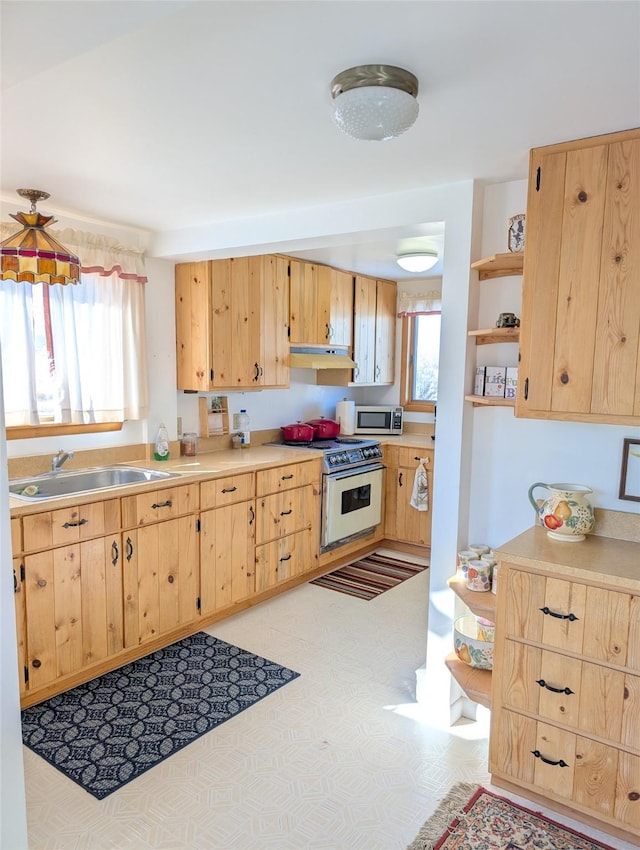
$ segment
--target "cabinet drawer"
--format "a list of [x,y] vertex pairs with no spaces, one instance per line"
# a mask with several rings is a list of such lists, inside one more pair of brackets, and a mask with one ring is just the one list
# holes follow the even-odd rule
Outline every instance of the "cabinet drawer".
[[202,510],[223,506],[252,499],[255,494],[255,482],[254,473],[240,475],[236,475],[200,483],[200,506]]
[[527,785],[541,794],[566,802],[571,802],[589,812],[617,821],[620,825],[637,831],[640,827],[640,757],[616,748],[509,711],[502,711],[498,719],[496,733],[497,744],[493,751],[495,761],[491,766],[492,771]]
[[507,635],[516,637],[582,655],[593,660],[624,666],[628,664],[639,671],[637,648],[629,646],[629,639],[638,629],[639,606],[630,594],[607,590],[561,579],[547,577],[509,568],[506,574],[501,571],[501,580],[506,584],[505,607]]
[[11,540],[12,552],[14,555],[22,551],[22,530],[19,518],[11,518]]
[[120,528],[120,504],[118,498],[25,516],[22,518],[23,530],[24,551],[35,551],[73,543],[94,537],[117,532]]
[[256,547],[256,591],[260,592],[281,582],[310,571],[316,568],[319,562],[317,537],[311,528],[260,546]]
[[564,724],[576,730],[630,746],[638,747],[638,736],[631,719],[640,715],[640,677],[517,642],[506,640],[504,654],[504,671],[500,679],[502,700],[505,706],[537,715],[544,719]]
[[263,497],[257,501],[256,510],[256,544],[259,545],[317,525],[319,507],[317,497],[314,493],[313,484],[282,493]]
[[430,462],[426,465],[430,467],[433,462],[433,450],[421,448],[403,447],[394,447],[394,465],[404,467],[415,468],[421,458],[428,458]]
[[193,512],[198,509],[199,497],[199,485],[193,484],[151,491],[146,491],[139,495],[123,497],[122,502],[122,522],[123,528],[139,526],[172,518]]
[[256,493],[258,497],[291,489],[314,483],[319,484],[320,478],[320,466],[318,461],[292,464],[281,467],[257,471],[256,476]]

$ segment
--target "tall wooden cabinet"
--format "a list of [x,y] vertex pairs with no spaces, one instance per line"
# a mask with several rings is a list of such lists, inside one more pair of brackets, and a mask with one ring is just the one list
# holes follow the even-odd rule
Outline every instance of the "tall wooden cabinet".
[[355,279],[354,324],[354,343],[353,358],[357,364],[353,376],[353,384],[393,384],[395,376],[395,344],[397,285],[394,281],[378,280],[358,275]]
[[490,768],[493,783],[544,799],[551,805],[625,834],[640,837],[640,738],[637,731],[640,712],[640,578],[638,574],[638,543],[592,536],[577,545],[550,541],[542,527],[536,527],[499,548],[500,569],[491,704]]
[[[433,450],[396,446],[385,446],[384,455],[387,466],[386,477],[385,537],[392,540],[426,546],[431,546],[431,500],[433,476]],[[429,494],[429,508],[426,512],[417,510],[410,505],[415,473],[420,458],[425,458]]]
[[354,278],[351,272],[343,271],[326,266],[290,258],[290,343],[297,345],[330,345],[351,347],[353,335],[353,302]]
[[289,386],[288,350],[289,294],[288,262],[286,258],[273,255],[266,255],[178,264],[175,270],[177,373],[177,389],[196,391]]
[[519,375],[516,415],[521,417],[629,424],[640,424],[640,227],[640,129],[533,149],[530,156]]

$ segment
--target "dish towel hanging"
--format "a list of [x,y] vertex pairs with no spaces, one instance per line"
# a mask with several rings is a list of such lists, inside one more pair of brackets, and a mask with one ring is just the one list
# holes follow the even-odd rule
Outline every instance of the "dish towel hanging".
[[410,501],[410,505],[417,510],[424,512],[428,511],[428,487],[426,467],[427,458],[419,458],[419,462],[415,473],[412,494]]

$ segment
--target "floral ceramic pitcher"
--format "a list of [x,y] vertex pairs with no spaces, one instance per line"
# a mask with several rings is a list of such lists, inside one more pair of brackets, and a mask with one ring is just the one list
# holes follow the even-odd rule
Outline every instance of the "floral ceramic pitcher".
[[[583,485],[565,483],[547,484],[538,482],[530,486],[528,493],[529,499],[540,519],[540,523],[546,528],[548,536],[556,540],[579,542],[585,539],[585,535],[592,531],[595,522],[594,509],[585,496],[593,492],[590,488]],[[544,488],[550,492],[549,497],[544,500],[541,505],[534,499],[533,492],[536,488]]]

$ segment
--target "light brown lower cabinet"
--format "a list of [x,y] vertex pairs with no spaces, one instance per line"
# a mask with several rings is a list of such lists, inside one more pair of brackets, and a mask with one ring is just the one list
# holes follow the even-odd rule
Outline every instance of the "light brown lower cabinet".
[[640,577],[637,572],[639,543],[593,536],[578,544],[551,543],[542,528],[534,528],[498,549],[500,572],[496,610],[496,634],[491,701],[490,768],[493,782],[545,800],[551,806],[628,839],[640,837]]
[[251,500],[207,511],[201,512],[200,555],[200,580],[201,614],[205,616],[251,597],[255,592],[255,501]]
[[[385,536],[390,540],[426,546],[431,546],[431,504],[433,477],[434,450],[394,446],[386,446],[384,452],[387,465],[386,478]],[[428,511],[419,511],[411,505],[411,501],[415,475],[420,458],[426,458],[427,483],[429,495]]]

